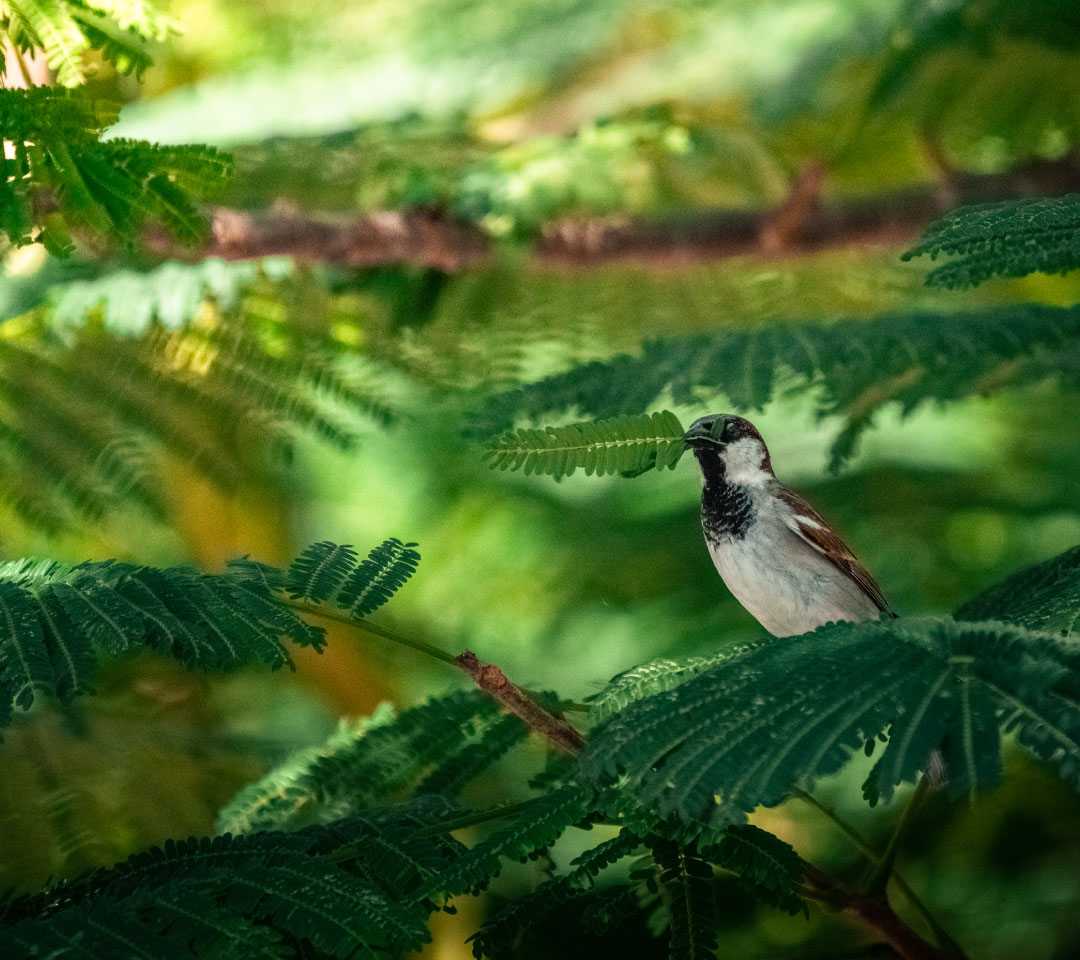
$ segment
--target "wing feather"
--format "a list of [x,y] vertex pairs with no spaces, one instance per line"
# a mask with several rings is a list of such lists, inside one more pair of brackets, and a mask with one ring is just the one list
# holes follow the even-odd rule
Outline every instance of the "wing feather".
[[778,485],[777,496],[793,510],[791,516],[785,518],[785,522],[798,537],[851,579],[874,603],[882,612],[893,616],[879,586],[842,540],[833,532],[821,515],[801,497],[785,487]]

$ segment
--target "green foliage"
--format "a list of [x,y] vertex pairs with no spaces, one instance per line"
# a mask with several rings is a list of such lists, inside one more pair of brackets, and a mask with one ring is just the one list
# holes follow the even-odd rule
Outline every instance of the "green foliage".
[[[145,141],[122,139],[100,140],[103,131],[117,121],[119,105],[90,99],[70,91],[36,87],[26,90],[0,89],[0,123],[15,155],[4,160],[5,180],[0,186],[0,227],[12,243],[44,242],[54,252],[68,252],[71,231],[77,227],[111,240],[132,244],[146,224],[159,224],[187,244],[204,237],[206,229],[193,198],[215,191],[229,174],[230,158],[207,146],[158,146]],[[52,196],[61,206],[41,223],[35,205],[44,196]]]
[[528,802],[509,823],[478,843],[452,865],[438,879],[438,890],[454,896],[481,889],[501,871],[503,860],[523,860],[547,848],[570,826],[584,822],[590,810],[591,790],[572,782]]
[[348,813],[361,813],[388,799],[400,800],[409,795],[426,796],[439,794],[450,798],[467,780],[466,767],[457,772],[464,782],[446,784],[446,768],[455,764],[459,757],[467,762],[468,776],[478,777],[499,754],[491,751],[480,764],[470,752],[498,722],[494,704],[475,690],[440,697],[391,718],[385,711],[370,720],[342,725],[322,746],[300,752],[242,791],[221,812],[218,825],[222,831],[254,831],[270,829],[293,829],[315,821],[328,822]]
[[1009,37],[1032,39],[1053,47],[1073,49],[1080,34],[1080,21],[1070,0],[1045,0],[1036,5],[1016,4],[1003,0],[952,0],[942,3],[931,0],[911,0],[900,7],[897,30],[903,30],[903,41],[893,43],[871,94],[870,104],[879,108],[906,92],[910,95],[910,87],[919,70],[938,57],[958,48],[982,53],[996,41]]
[[590,716],[597,721],[605,720],[630,704],[653,694],[668,690],[715,664],[745,651],[746,646],[741,646],[710,657],[695,657],[679,661],[663,658],[646,663],[617,675],[590,701]]
[[83,524],[123,505],[136,503],[160,517],[169,510],[161,475],[169,453],[224,491],[271,472],[290,452],[296,435],[314,435],[342,449],[355,442],[358,416],[386,419],[385,388],[371,365],[353,365],[327,351],[318,337],[284,351],[276,338],[247,330],[243,324],[216,319],[174,333],[152,326],[144,336],[123,339],[105,334],[92,323],[71,334],[71,347],[44,333],[12,337],[0,344],[0,474],[6,478],[2,497],[24,517],[48,530]]
[[792,847],[766,831],[749,824],[737,824],[726,828],[717,844],[705,849],[705,858],[738,876],[740,885],[757,899],[792,914],[806,911],[806,905],[799,894],[798,887],[803,877],[804,863]]
[[583,468],[586,475],[619,473],[625,476],[637,476],[654,467],[674,469],[685,449],[683,439],[684,429],[676,416],[668,411],[648,415],[622,416],[607,420],[540,429],[519,429],[500,438],[490,445],[484,455],[495,468],[516,470],[523,468],[525,473],[544,473],[560,478]]
[[673,960],[714,960],[716,944],[717,905],[711,865],[686,848],[667,840],[656,840],[651,845],[652,853],[660,872],[660,882],[665,892],[665,901],[670,919],[670,936],[669,957]]
[[220,311],[228,313],[239,307],[242,294],[254,285],[261,271],[281,278],[290,268],[288,262],[273,261],[229,263],[214,257],[192,264],[167,262],[149,271],[114,270],[95,277],[51,285],[46,292],[50,312],[49,325],[55,329],[77,328],[98,317],[106,330],[118,335],[136,336],[148,333],[155,321],[168,330],[176,330],[191,324],[204,303],[211,297]]
[[458,214],[480,222],[496,236],[535,234],[546,223],[560,216],[602,215],[616,211],[639,210],[657,206],[658,170],[665,158],[688,152],[692,144],[684,127],[659,120],[614,120],[581,129],[572,138],[541,137],[500,149],[463,176],[454,208]]
[[739,822],[755,806],[778,804],[796,787],[809,789],[815,780],[840,768],[854,750],[888,729],[888,743],[863,789],[869,800],[889,799],[897,783],[914,781],[934,750],[943,750],[951,792],[961,795],[994,784],[1000,775],[999,713],[1021,742],[1058,768],[1065,781],[1080,788],[1080,714],[1070,692],[1075,683],[1072,650],[1050,636],[999,623],[901,620],[825,626],[807,635],[755,645],[670,689],[629,705],[591,739],[583,764],[592,777],[623,776],[660,814],[721,825]]
[[316,796],[306,779],[312,766],[318,761],[351,747],[372,728],[389,723],[393,718],[393,711],[383,707],[371,717],[354,720],[341,719],[333,734],[321,745],[300,750],[258,780],[245,786],[218,814],[217,833],[226,834],[240,834],[291,827],[303,823],[315,813]]
[[928,285],[952,288],[975,286],[994,276],[1018,277],[1037,272],[1052,274],[1063,273],[1080,268],[1080,193],[1057,198],[1043,198],[959,208],[926,228],[918,243],[903,255],[904,259],[927,255],[936,260],[939,255],[952,258],[946,264],[931,271],[926,280]]
[[85,54],[95,48],[122,73],[140,74],[151,62],[145,50],[145,40],[162,40],[177,29],[175,21],[146,0],[12,0],[7,6],[6,20],[0,24],[9,39],[21,53],[42,51],[59,84],[68,88],[85,82]]
[[[354,616],[372,612],[392,595],[415,569],[418,553],[394,538],[373,549],[363,564],[356,564],[353,549],[320,542],[306,549],[287,573],[245,560],[232,562],[224,575],[205,575],[179,566],[162,570],[110,561],[68,567],[48,561],[16,561],[0,567],[0,698],[3,720],[10,720],[9,703],[28,711],[39,691],[65,700],[92,691],[96,661],[149,646],[191,667],[220,670],[259,660],[275,668],[291,662],[285,641],[322,648],[323,631],[305,623],[278,600],[282,592],[318,604],[344,579],[341,593]],[[465,702],[459,726],[490,707],[474,698]],[[431,732],[420,723],[407,744],[417,748]],[[457,728],[450,732],[451,741],[464,739],[465,734]],[[335,746],[356,734],[352,730],[335,738]],[[448,744],[445,734],[433,742]],[[430,762],[444,757],[436,752]]]
[[642,844],[641,839],[628,831],[624,831],[615,837],[601,843],[574,859],[571,871],[543,883],[530,893],[519,897],[485,924],[472,938],[474,955],[478,958],[499,956],[508,953],[515,942],[532,927],[541,922],[555,909],[570,899],[582,896],[593,890],[599,873],[607,867],[633,854]]
[[[364,860],[382,854],[380,823],[347,822],[294,834],[264,833],[249,837],[226,836],[167,842],[163,848],[148,850],[109,870],[93,872],[34,896],[9,902],[0,923],[0,941],[12,955],[46,955],[79,944],[81,955],[103,959],[134,951],[141,956],[163,958],[223,955],[249,957],[287,956],[304,949],[335,957],[390,957],[418,948],[428,939],[425,906],[402,898],[400,875],[388,870],[367,869]],[[348,845],[348,859],[337,861],[335,854]]]
[[[882,316],[872,321],[850,319],[827,324],[815,321],[674,337],[646,342],[640,353],[584,364],[491,399],[479,410],[473,425],[478,432],[494,432],[519,415],[534,417],[570,409],[598,417],[613,417],[647,408],[664,395],[679,404],[699,403],[718,393],[726,396],[735,410],[751,412],[773,399],[780,384],[819,395],[818,413],[842,415],[847,423],[831,449],[834,466],[850,456],[858,436],[876,411],[889,402],[898,402],[906,413],[929,401],[953,400],[1015,384],[1037,382],[1054,375],[1070,385],[1078,384],[1076,358],[1080,345],[1080,307],[1056,308],[1025,304],[946,315],[915,313]],[[529,458],[554,470],[562,463],[560,451],[544,455],[544,433],[534,430],[515,449],[511,437],[504,438],[510,463],[528,463]]]
[[350,545],[339,545],[326,541],[309,546],[291,566],[286,579],[285,588],[293,599],[319,604],[334,597],[332,604],[356,617],[369,615],[385,603],[413,573],[420,558],[414,543],[404,543],[392,537],[373,549],[362,562],[356,563],[357,555]]
[[149,646],[191,667],[220,670],[259,660],[275,668],[291,662],[284,641],[322,647],[322,631],[307,625],[276,604],[266,586],[239,563],[226,576],[205,575],[179,566],[162,570],[109,561],[68,567],[48,561],[17,561],[0,568],[0,700],[29,710],[37,693],[45,693],[66,701],[77,695],[92,692],[96,662]]
[[1036,630],[1068,636],[1074,633],[1080,614],[1080,547],[1075,547],[1051,559],[1021,571],[966,602],[954,615],[960,620],[979,620],[1002,619]]

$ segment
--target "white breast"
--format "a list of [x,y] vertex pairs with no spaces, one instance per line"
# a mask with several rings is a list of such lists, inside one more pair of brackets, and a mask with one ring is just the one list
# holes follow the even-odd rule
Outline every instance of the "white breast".
[[717,542],[707,541],[714,565],[732,594],[769,632],[777,636],[790,636],[806,632],[830,621],[877,619],[880,612],[877,607],[850,578],[798,538],[784,523],[779,511],[761,503],[755,520],[741,539],[722,538]]

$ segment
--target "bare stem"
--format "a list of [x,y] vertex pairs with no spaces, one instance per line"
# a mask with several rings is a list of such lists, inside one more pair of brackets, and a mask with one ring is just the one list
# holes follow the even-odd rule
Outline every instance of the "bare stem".
[[313,616],[343,624],[392,641],[423,653],[433,658],[452,665],[457,665],[457,660],[454,655],[424,641],[409,637],[391,629],[362,618],[355,617],[327,608],[289,599],[278,598],[285,605]]
[[873,895],[882,894],[886,887],[900,849],[900,845],[905,834],[910,825],[912,817],[929,789],[930,779],[924,775],[911,795],[898,820],[884,852],[871,875],[867,885],[868,892]]

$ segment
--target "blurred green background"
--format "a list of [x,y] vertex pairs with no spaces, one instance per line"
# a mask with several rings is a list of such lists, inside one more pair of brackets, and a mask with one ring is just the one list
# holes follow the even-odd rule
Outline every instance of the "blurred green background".
[[[697,520],[699,482],[693,461],[636,479],[527,477],[489,471],[464,423],[479,397],[575,364],[633,349],[652,336],[781,322],[1027,301],[1064,305],[1080,298],[1079,278],[1035,276],[954,293],[924,287],[927,264],[900,262],[911,231],[866,244],[668,263],[560,266],[531,252],[560,222],[639,217],[681,222],[710,210],[762,211],[783,203],[811,163],[826,169],[822,200],[846,204],[903,190],[948,193],[960,173],[988,175],[1069,158],[1080,140],[1080,18],[1073,4],[871,0],[361,0],[288,4],[273,0],[175,0],[167,5],[184,31],[159,47],[142,85],[101,68],[89,88],[128,101],[115,135],[230,147],[237,171],[219,203],[234,208],[351,216],[384,210],[433,210],[476,222],[496,244],[488,263],[450,273],[413,263],[357,269],[285,259],[239,275],[233,299],[199,285],[177,322],[220,315],[255,332],[271,355],[317,337],[375,383],[394,415],[388,423],[339,405],[358,440],[346,449],[301,430],[286,463],[254,428],[237,449],[238,475],[225,485],[164,444],[153,465],[167,509],[156,514],[125,504],[90,521],[48,529],[9,501],[0,531],[4,554],[219,565],[241,553],[279,564],[319,538],[369,547],[391,535],[421,543],[418,573],[380,619],[453,652],[469,647],[520,683],[584,699],[615,673],[654,657],[699,655],[756,635],[759,628],[724,589],[705,550]],[[39,707],[0,746],[0,885],[25,889],[174,836],[211,831],[218,806],[289,750],[321,740],[342,714],[368,714],[382,700],[405,706],[462,681],[412,651],[340,630],[323,657],[300,657],[295,675],[189,676],[146,657],[111,669],[98,696],[66,713]],[[945,612],[1003,575],[1080,543],[1078,396],[1050,381],[911,411],[886,405],[838,474],[826,469],[840,418],[819,416],[814,391],[791,385],[752,417],[769,443],[778,477],[802,491],[842,531],[900,613]],[[1080,811],[1076,798],[1017,752],[1003,788],[969,805],[935,801],[924,809],[900,868],[973,957],[1047,960],[1080,954]],[[724,908],[723,957],[849,956],[860,937],[833,917],[791,918],[756,907],[733,887]],[[108,275],[100,261],[54,262],[35,249],[8,252],[0,293],[6,338],[71,312],[73,283]],[[856,868],[856,851],[821,814],[792,802],[760,819],[812,860],[840,872]],[[570,909],[522,945],[521,957],[596,955]],[[874,839],[886,837],[891,812],[865,808],[853,769],[820,794]],[[491,904],[484,900],[439,923],[428,957],[467,957],[464,935]],[[79,324],[109,336],[149,295],[135,288],[108,307],[81,300]],[[613,948],[626,957],[662,956],[662,943],[631,927]],[[692,405],[672,407],[684,421],[727,408],[722,382]],[[122,253],[106,269],[149,270],[146,255]],[[528,882],[525,867],[493,888],[493,900]],[[167,302],[148,311],[167,324]]]

